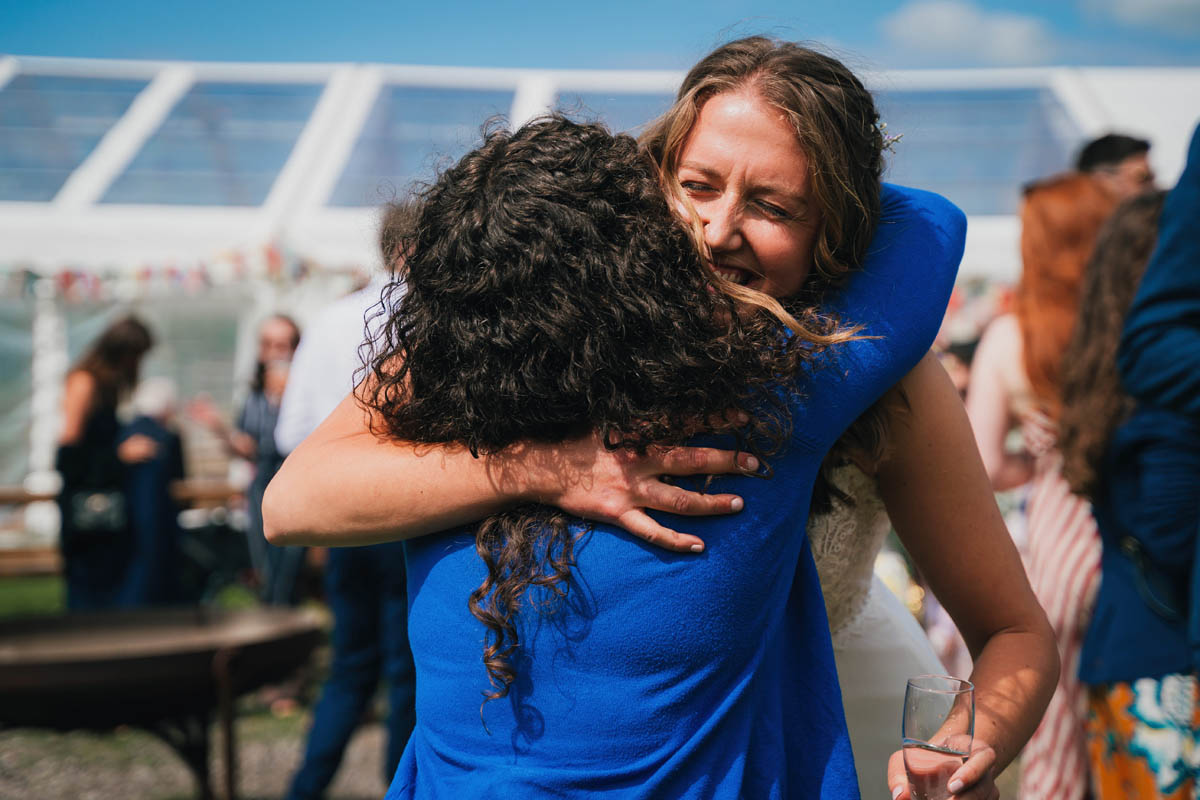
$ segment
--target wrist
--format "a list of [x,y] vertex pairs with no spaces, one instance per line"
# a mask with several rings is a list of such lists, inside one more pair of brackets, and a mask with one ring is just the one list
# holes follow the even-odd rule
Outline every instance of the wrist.
[[502,491],[502,498],[506,503],[514,505],[527,503],[552,504],[556,489],[554,471],[550,466],[554,460],[546,458],[550,451],[549,446],[540,443],[524,442],[510,448],[503,453],[489,457],[502,462],[500,468],[507,478],[500,483],[508,491]]
[[534,455],[538,445],[522,442],[510,446],[502,451],[474,457],[464,448],[454,448],[453,458],[468,474],[480,476],[482,483],[478,490],[480,497],[490,494],[500,509],[527,503],[544,503],[548,483],[544,469],[538,468],[539,459]]

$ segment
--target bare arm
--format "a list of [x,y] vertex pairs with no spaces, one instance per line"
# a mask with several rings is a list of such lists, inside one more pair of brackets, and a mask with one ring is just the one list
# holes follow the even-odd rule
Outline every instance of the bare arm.
[[254,438],[245,432],[229,427],[209,397],[204,394],[193,399],[187,409],[190,416],[209,430],[219,439],[229,453],[244,459],[253,460],[257,453],[257,444]]
[[967,412],[984,467],[994,489],[1000,491],[1018,486],[1029,481],[1033,471],[1033,460],[1027,452],[1013,453],[1007,451],[1005,443],[1009,430],[1013,427],[1014,375],[1019,376],[1023,370],[1019,329],[1013,316],[998,317],[987,329],[981,340],[971,367],[966,402]]
[[[262,504],[266,537],[274,544],[351,545],[410,538],[466,524],[522,502],[542,502],[589,519],[616,524],[657,545],[680,551],[704,549],[700,539],[663,528],[645,513],[646,508],[692,515],[730,513],[741,509],[741,499],[733,495],[702,495],[663,483],[658,476],[738,472],[733,453],[705,448],[683,448],[651,453],[646,458],[608,450],[594,437],[556,444],[524,444],[492,456],[475,459],[465,448],[451,445],[420,445],[377,437],[369,430],[369,418],[351,395],[289,456],[268,487]],[[743,453],[741,463],[747,470],[755,468]]]
[[62,403],[62,426],[59,437],[59,444],[65,446],[77,444],[82,439],[88,417],[96,400],[97,388],[95,378],[88,372],[81,370],[73,370],[66,378]]
[[[897,532],[926,579],[960,629],[975,660],[971,678],[976,688],[976,752],[957,775],[968,788],[957,797],[988,798],[995,796],[992,778],[1012,761],[1037,726],[1058,678],[1059,663],[1052,630],[1032,591],[994,499],[967,417],[953,385],[932,356],[928,356],[901,382],[914,411],[897,419],[890,430],[894,455],[878,467],[879,488]],[[889,785],[906,785],[902,757],[895,755],[889,766]]]

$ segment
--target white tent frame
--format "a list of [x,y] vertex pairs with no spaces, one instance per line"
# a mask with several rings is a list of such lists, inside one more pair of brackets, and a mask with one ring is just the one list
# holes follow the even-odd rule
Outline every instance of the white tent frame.
[[[283,64],[132,61],[0,56],[0,88],[17,74],[133,78],[149,82],[49,203],[0,202],[0,270],[25,267],[47,275],[68,266],[90,269],[134,270],[146,264],[187,266],[232,250],[252,250],[273,242],[328,267],[374,267],[376,209],[334,207],[327,204],[380,90],[391,85],[512,90],[515,94],[509,117],[515,125],[548,110],[562,91],[601,91],[619,93],[672,92],[682,78],[682,72],[500,69],[366,64]],[[309,83],[323,86],[315,107],[263,204],[255,207],[117,204],[97,202],[189,89],[199,81]],[[1200,107],[1180,99],[1200,97],[1200,68],[1058,68],[893,71],[865,75],[868,86],[877,89],[1043,88],[1053,92],[1085,137],[1116,129],[1152,138],[1154,166],[1165,183],[1181,172],[1184,149]],[[1014,216],[972,216],[962,274],[1011,281],[1018,273],[1017,224]]]

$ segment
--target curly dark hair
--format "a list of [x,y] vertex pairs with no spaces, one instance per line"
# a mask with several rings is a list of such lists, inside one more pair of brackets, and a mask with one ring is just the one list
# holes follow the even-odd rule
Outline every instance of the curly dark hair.
[[1059,446],[1063,456],[1063,474],[1074,493],[1091,498],[1096,488],[1101,461],[1112,432],[1133,409],[1134,402],[1121,387],[1117,369],[1116,354],[1124,321],[1156,242],[1159,218],[1166,194],[1162,191],[1152,191],[1128,200],[1117,209],[1101,231],[1083,279],[1080,308],[1073,334],[1062,360],[1062,409],[1059,421]]
[[[406,292],[373,343],[369,379],[360,385],[359,400],[374,413],[376,433],[419,443],[462,443],[474,454],[497,454],[524,441],[556,442],[598,431],[608,447],[644,452],[649,446],[682,444],[702,420],[725,419],[736,408],[753,417],[748,427],[714,424],[709,429],[737,435],[738,446],[769,456],[788,436],[787,399],[800,383],[796,376],[830,344],[851,337],[815,314],[806,315],[797,333],[785,335],[779,319],[755,305],[734,301],[702,262],[696,243],[668,206],[654,166],[632,138],[555,116],[530,123],[513,133],[491,129],[482,145],[447,171],[420,196],[421,209],[395,291]],[[568,589],[574,542],[566,513],[542,505],[526,505],[490,517],[476,527],[476,549],[487,567],[487,579],[469,596],[470,611],[486,625],[484,660],[492,687],[485,700],[506,696],[515,673],[509,658],[520,643],[514,619],[529,587],[543,587],[560,600]]]

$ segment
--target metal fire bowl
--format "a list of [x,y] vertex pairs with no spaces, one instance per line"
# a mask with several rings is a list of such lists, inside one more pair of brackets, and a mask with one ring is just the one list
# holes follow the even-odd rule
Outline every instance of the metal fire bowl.
[[105,730],[121,724],[151,727],[166,719],[211,713],[218,704],[222,690],[232,697],[282,679],[304,663],[323,636],[318,615],[307,611],[268,608],[238,611],[197,609],[75,613],[57,617],[15,618],[0,621],[0,725],[33,726],[65,730],[83,728]]

